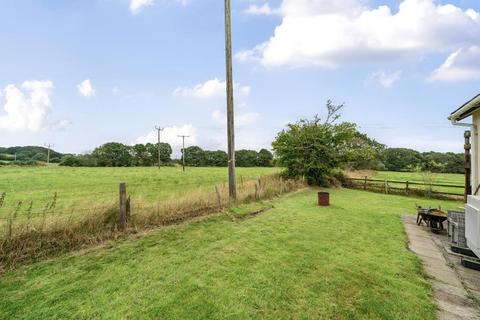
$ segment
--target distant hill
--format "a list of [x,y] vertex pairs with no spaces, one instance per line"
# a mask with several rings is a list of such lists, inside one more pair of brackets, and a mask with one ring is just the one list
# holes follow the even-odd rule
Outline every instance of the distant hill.
[[[17,161],[23,161],[21,162],[30,161],[46,161],[47,157],[47,148],[39,146],[17,146],[13,147],[0,147],[0,161],[5,162],[15,161],[15,153]],[[50,153],[50,160],[52,163],[59,162],[64,155],[64,154],[51,150]]]

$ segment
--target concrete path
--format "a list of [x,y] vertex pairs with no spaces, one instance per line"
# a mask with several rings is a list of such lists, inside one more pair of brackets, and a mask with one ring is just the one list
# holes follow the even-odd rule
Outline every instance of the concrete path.
[[438,308],[438,319],[461,319],[465,320],[476,319],[480,319],[480,313],[476,305],[472,300],[468,298],[468,293],[454,268],[446,258],[442,252],[443,249],[437,245],[433,236],[426,227],[417,226],[415,222],[415,217],[410,215],[402,217],[404,221],[405,230],[409,239],[409,246],[410,250],[417,254],[423,265],[424,270],[429,277],[433,288],[433,296]]

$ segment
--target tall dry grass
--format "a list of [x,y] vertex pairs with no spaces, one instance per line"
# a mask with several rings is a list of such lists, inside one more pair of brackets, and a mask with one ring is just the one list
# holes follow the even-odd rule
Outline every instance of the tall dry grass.
[[[199,188],[182,197],[174,197],[154,203],[145,201],[139,196],[131,199],[131,213],[125,229],[120,231],[118,223],[119,219],[118,201],[113,198],[111,202],[93,203],[87,208],[56,208],[57,198],[56,194],[39,210],[33,210],[34,203],[30,202],[19,202],[9,210],[0,226],[4,230],[0,234],[0,272],[13,268],[21,264],[98,244],[105,241],[124,237],[142,231],[161,226],[176,224],[193,218],[207,215],[225,210],[234,205],[275,197],[305,187],[305,182],[298,180],[285,180],[279,175],[265,176],[255,181],[239,181],[237,195],[237,201],[233,204],[229,198],[227,187],[223,185],[212,188]],[[4,204],[6,195],[2,194],[0,198],[0,207]]]

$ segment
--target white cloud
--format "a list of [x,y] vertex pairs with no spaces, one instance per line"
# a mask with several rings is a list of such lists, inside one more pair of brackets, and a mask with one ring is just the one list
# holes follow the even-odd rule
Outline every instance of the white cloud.
[[266,3],[261,6],[255,5],[256,4],[251,4],[245,11],[245,13],[253,15],[276,15],[281,13],[278,9],[274,9],[270,7],[269,3]]
[[[255,123],[260,118],[260,114],[259,113],[251,112],[247,112],[245,113],[240,113],[235,116],[235,127],[244,127],[249,126]],[[226,115],[223,111],[217,110],[215,110],[212,114],[212,118],[217,122],[223,125],[226,125]]]
[[92,85],[90,80],[88,79],[87,79],[78,84],[77,87],[78,91],[82,96],[87,97],[91,97],[95,95],[95,90]]
[[389,88],[394,85],[393,84],[399,80],[402,74],[400,70],[392,72],[388,72],[384,70],[379,70],[370,74],[367,80],[367,83],[373,82],[378,82],[379,84],[385,88]]
[[154,0],[131,0],[130,3],[130,9],[131,13],[136,14],[140,13],[144,7],[151,6],[154,4]]
[[[161,141],[165,142],[170,144],[174,150],[174,154],[177,156],[181,153],[182,143],[182,139],[177,135],[185,135],[190,136],[184,140],[187,147],[193,145],[197,145],[198,141],[197,130],[193,125],[189,124],[184,124],[186,125],[166,127],[161,133]],[[158,139],[156,129],[147,134],[136,139],[136,143],[144,144],[149,143],[157,143]]]
[[[152,6],[155,4],[155,0],[130,0],[130,10],[132,14],[139,14],[144,8]],[[188,4],[189,0],[172,0],[172,2],[175,2],[183,6],[185,6]]]
[[460,49],[451,54],[441,66],[432,72],[429,78],[430,81],[437,81],[456,82],[480,79],[480,46],[472,46],[465,49]]
[[48,119],[51,108],[51,102],[50,98],[51,92],[54,86],[52,81],[26,81],[22,84],[21,89],[12,84],[6,86],[4,90],[5,100],[4,108],[6,115],[0,115],[0,130],[5,131],[25,131],[36,132],[44,128],[49,126]]
[[480,36],[480,14],[472,9],[464,10],[451,4],[437,5],[434,0],[403,0],[397,10],[384,5],[373,9],[364,5],[362,0],[284,0],[279,8],[283,18],[281,24],[276,28],[273,36],[267,41],[250,50],[240,52],[235,56],[241,60],[258,59],[264,65],[269,67],[284,66],[297,67],[308,66],[335,67],[342,64],[398,58],[458,49],[466,43],[478,43]]
[[[203,83],[197,84],[193,88],[181,87],[176,88],[173,93],[174,96],[189,97],[200,98],[212,98],[225,97],[226,93],[226,81],[221,81],[217,78],[210,80]],[[234,84],[234,89],[235,95],[240,96],[246,96],[250,94],[251,90],[251,86],[243,86]]]

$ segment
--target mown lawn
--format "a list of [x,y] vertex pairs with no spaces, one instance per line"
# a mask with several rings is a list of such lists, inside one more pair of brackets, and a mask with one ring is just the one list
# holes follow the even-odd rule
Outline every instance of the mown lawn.
[[[435,315],[428,284],[422,275],[418,260],[407,248],[400,214],[414,211],[414,203],[420,200],[353,190],[332,190],[332,206],[328,208],[317,208],[315,191],[310,189],[275,200],[237,209],[231,214],[225,214],[171,228],[161,229],[138,238],[117,243],[86,253],[79,253],[21,268],[0,277],[0,319],[253,319],[434,319]],[[275,207],[260,215],[246,219],[233,219],[262,205]],[[423,205],[441,205],[445,208],[455,208],[461,203],[424,200]]]

